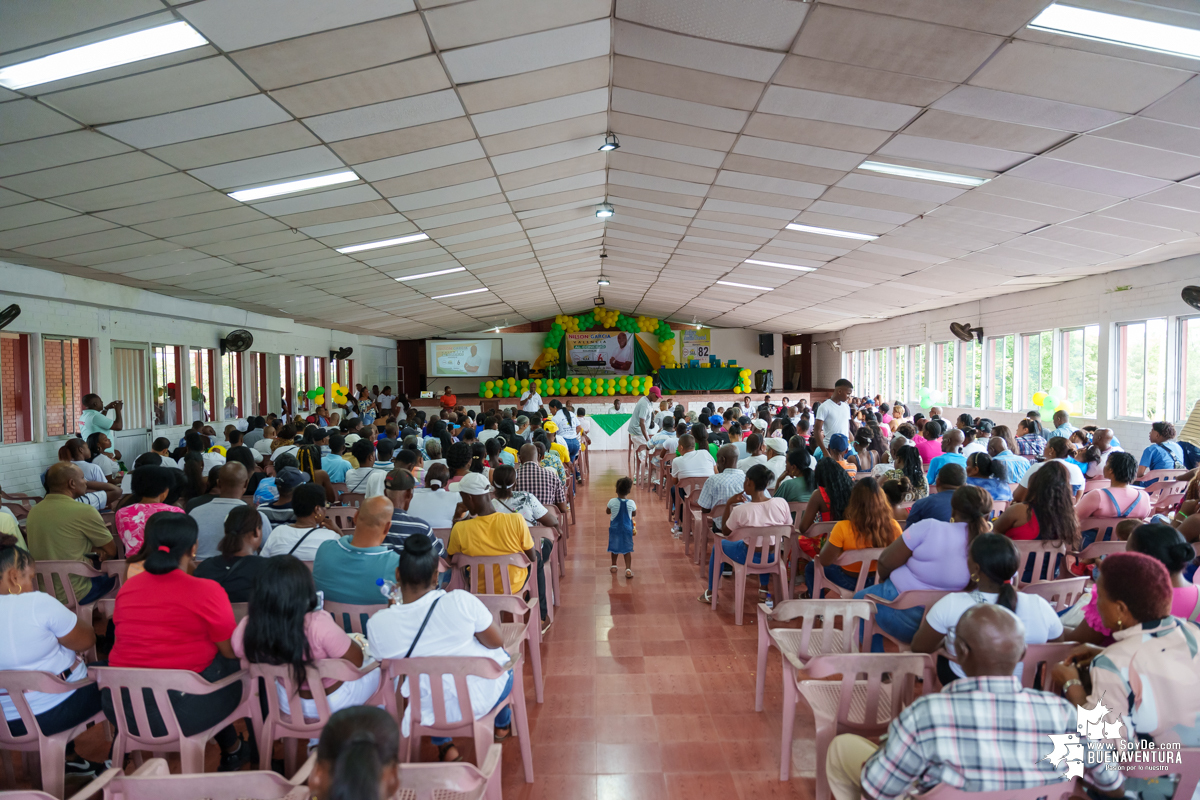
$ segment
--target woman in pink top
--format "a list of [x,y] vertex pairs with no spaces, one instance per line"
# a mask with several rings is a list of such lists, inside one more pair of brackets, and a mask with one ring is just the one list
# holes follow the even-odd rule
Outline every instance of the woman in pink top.
[[921,456],[923,462],[927,464],[942,454],[941,431],[940,421],[928,420],[924,425],[921,432],[913,442]]
[[1148,494],[1141,488],[1128,485],[1136,479],[1137,462],[1132,454],[1125,452],[1116,452],[1107,459],[1103,469],[1104,478],[1111,482],[1108,488],[1094,490],[1085,494],[1076,505],[1076,516],[1081,519],[1089,517],[1127,518],[1144,519],[1151,515],[1152,507]]
[[[772,497],[767,494],[767,488],[775,476],[771,469],[763,464],[756,464],[747,471],[744,484],[744,494],[734,496],[727,501],[727,511],[722,521],[722,532],[726,537],[735,530],[776,526],[792,526],[790,507],[785,499]],[[720,543],[725,555],[738,563],[744,564],[750,548],[745,541],[730,541],[722,539]],[[700,602],[711,603],[711,594],[715,561],[715,549],[710,557],[708,590],[699,597]],[[764,574],[760,578],[764,588],[769,584],[769,576]]]
[[165,511],[183,513],[182,509],[164,502],[175,484],[177,470],[159,466],[146,466],[135,469],[131,474],[131,492],[132,502],[117,509],[115,513],[115,522],[118,534],[127,555],[134,555],[142,549],[146,521],[156,513]]
[[[1164,564],[1170,576],[1173,596],[1171,610],[1172,616],[1195,621],[1200,617],[1200,587],[1188,582],[1183,576],[1184,568],[1196,557],[1192,547],[1177,530],[1166,524],[1157,523],[1138,526],[1130,536],[1125,551],[1141,553],[1152,557]],[[1084,610],[1084,621],[1073,631],[1068,631],[1063,640],[1103,645],[1113,642],[1112,632],[1103,622],[1098,607],[1098,593],[1093,585],[1091,600]]]
[[[324,659],[343,659],[360,668],[364,663],[363,649],[349,637],[329,613],[320,610],[311,572],[301,561],[288,554],[269,558],[256,584],[249,604],[251,613],[238,624],[231,638],[231,645],[236,655],[250,662],[291,666],[293,680],[299,684],[304,716],[316,719],[318,712],[305,678],[305,667]],[[377,691],[380,679],[379,670],[374,670],[353,681],[344,682],[322,679],[330,709],[335,712],[348,706],[361,705]],[[277,683],[277,693],[282,713],[290,713],[286,693]]]

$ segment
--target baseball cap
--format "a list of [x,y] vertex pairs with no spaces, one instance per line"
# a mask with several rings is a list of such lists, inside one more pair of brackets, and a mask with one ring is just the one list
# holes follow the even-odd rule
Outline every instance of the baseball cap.
[[715,414],[711,416],[710,415],[709,420],[710,424],[714,426],[720,426],[723,422],[723,416]]
[[828,443],[829,449],[841,452],[847,451],[849,445],[847,436],[840,433],[836,433],[831,436]]
[[487,478],[481,473],[468,473],[451,488],[457,488],[462,494],[479,495],[487,495],[492,489],[491,485]]
[[356,434],[350,434],[346,436],[344,442],[347,447],[351,446],[362,438],[360,435],[355,433]]
[[648,393],[649,398],[653,400],[657,400],[661,395],[661,391],[658,386],[651,386],[651,387]]
[[287,489],[293,489],[298,486],[309,482],[310,478],[308,474],[293,467],[285,467],[277,473],[276,480],[277,485]]
[[548,420],[542,424],[543,429],[548,433],[555,433],[559,430],[557,424],[552,421]]
[[764,420],[760,418],[756,418],[751,421],[751,425],[757,430],[766,430],[768,427],[768,423]]
[[765,441],[765,446],[777,453],[782,454],[786,454],[787,450],[787,443],[781,438],[767,438]]
[[243,433],[248,431],[248,423],[246,419],[237,419],[234,423],[235,429]]

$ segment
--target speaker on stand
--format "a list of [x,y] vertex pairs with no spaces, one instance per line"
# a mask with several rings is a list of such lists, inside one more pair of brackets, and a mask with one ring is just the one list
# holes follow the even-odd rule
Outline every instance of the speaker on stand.
[[514,360],[507,360],[502,362],[502,379],[517,378],[517,362]]
[[518,361],[516,365],[516,378],[519,380],[525,380],[529,378],[530,370],[530,363],[527,361]]
[[760,356],[767,357],[773,356],[774,352],[774,339],[773,334],[759,334],[759,348]]

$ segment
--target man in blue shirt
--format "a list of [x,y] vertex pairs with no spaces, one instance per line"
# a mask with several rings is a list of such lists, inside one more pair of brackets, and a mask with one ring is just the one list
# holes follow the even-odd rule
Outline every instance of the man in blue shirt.
[[1056,427],[1048,438],[1058,437],[1060,436],[1069,440],[1072,433],[1080,429],[1070,424],[1068,412],[1061,409],[1053,413],[1053,421]]
[[343,457],[345,446],[345,437],[340,434],[333,434],[329,439],[329,453],[323,456],[321,460],[321,468],[326,471],[332,483],[344,483],[346,473],[351,467],[350,462]]
[[931,461],[927,477],[927,483],[931,486],[935,486],[940,468],[952,463],[961,465],[965,471],[966,463],[966,458],[961,454],[960,450],[965,437],[960,429],[954,428],[946,432],[942,438],[942,454],[936,457]]
[[[1162,470],[1185,469],[1185,461],[1182,449],[1174,440],[1176,431],[1172,423],[1165,421],[1160,421],[1152,424],[1148,437],[1151,444],[1142,453],[1137,473],[1139,478],[1153,470]],[[1151,484],[1157,481],[1151,480]]]
[[324,592],[326,601],[356,605],[383,605],[386,601],[375,581],[379,578],[394,581],[400,555],[392,548],[384,544],[392,522],[393,504],[386,496],[366,498],[356,515],[354,534],[325,542],[318,548],[313,567],[313,577],[317,589]]
[[952,514],[951,505],[952,496],[955,490],[966,483],[965,469],[958,463],[947,463],[939,470],[936,484],[937,492],[915,502],[909,511],[907,519],[910,526],[924,519],[934,519],[949,522]]

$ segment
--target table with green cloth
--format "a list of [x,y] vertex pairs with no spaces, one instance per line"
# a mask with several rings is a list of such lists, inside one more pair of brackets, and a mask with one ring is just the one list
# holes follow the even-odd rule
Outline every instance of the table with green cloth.
[[663,390],[728,393],[738,384],[742,367],[659,369],[656,378],[656,384]]
[[588,418],[596,422],[607,435],[612,436],[624,426],[632,416],[631,414],[614,413],[610,414],[599,414],[589,415]]

